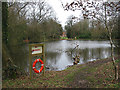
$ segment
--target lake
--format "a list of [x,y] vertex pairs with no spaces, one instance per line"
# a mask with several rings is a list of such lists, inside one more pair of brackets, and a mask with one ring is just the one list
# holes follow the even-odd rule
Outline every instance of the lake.
[[[74,57],[76,55],[80,55],[80,60],[79,64],[81,64],[86,63],[86,62],[95,60],[99,59],[103,59],[109,57],[110,57],[111,54],[109,41],[99,41],[83,40],[60,40],[58,41],[53,41],[45,42],[45,46],[46,64],[47,69],[45,70],[54,70],[56,71],[63,70],[69,65],[73,65],[73,61],[72,57]],[[13,58],[15,64],[17,65],[26,71],[29,72],[29,50],[28,45],[24,45],[26,46],[13,46],[11,54]],[[40,69],[39,68],[40,63],[37,63],[36,68]],[[35,58],[34,57],[32,62],[34,62]],[[76,48],[75,48],[78,44],[79,46]],[[4,60],[3,63],[5,63]],[[72,50],[72,54],[71,52]]]
[[[80,60],[79,64],[81,64],[98,59],[103,59],[109,57],[110,57],[111,54],[109,41],[92,41],[88,40],[90,41],[78,40],[70,40],[72,41],[66,40],[62,40],[60,41],[47,42],[46,45],[46,64],[50,69],[48,70],[63,70],[69,65],[73,65],[73,62],[72,57],[73,57],[77,54],[81,55],[80,56]],[[79,45],[77,49],[73,49],[78,45]],[[73,51],[72,56],[71,53],[72,49]]]

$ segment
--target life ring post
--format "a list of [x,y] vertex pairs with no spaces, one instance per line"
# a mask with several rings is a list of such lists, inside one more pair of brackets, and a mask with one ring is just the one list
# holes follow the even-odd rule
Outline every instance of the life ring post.
[[[32,79],[32,69],[35,70],[34,72],[37,72],[38,73],[38,72],[41,72],[41,70],[43,70],[43,76],[45,76],[45,45],[44,44],[29,44],[29,72],[30,73],[29,75],[31,80]],[[41,61],[44,63],[42,65],[41,67],[43,68],[41,70],[35,70],[35,67],[32,68],[32,57],[34,57],[34,56],[40,56],[41,57],[42,56],[42,60]],[[40,59],[39,57],[38,59]],[[36,62],[37,63],[37,62]],[[44,64],[44,65],[43,65]],[[34,68],[34,69],[33,69]]]

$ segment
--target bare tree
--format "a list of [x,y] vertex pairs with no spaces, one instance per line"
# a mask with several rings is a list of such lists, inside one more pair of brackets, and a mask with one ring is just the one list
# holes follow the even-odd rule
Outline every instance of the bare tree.
[[64,9],[66,10],[70,10],[74,11],[77,10],[81,10],[82,12],[83,17],[89,19],[96,20],[98,21],[96,25],[100,23],[102,23],[107,31],[108,33],[108,35],[111,47],[111,55],[114,68],[115,74],[115,79],[118,80],[118,66],[115,62],[114,55],[114,42],[112,38],[113,29],[117,21],[116,18],[118,17],[120,9],[120,1],[118,2],[108,2],[98,1],[80,0],[76,0],[74,1],[69,4],[68,3],[65,5],[62,4]]
[[21,3],[19,2],[8,2],[8,9],[11,10],[12,9],[13,11],[13,8],[16,12],[16,13],[20,15],[21,13],[21,16],[26,14],[28,10],[27,8],[26,10],[26,7],[31,4],[28,2]]
[[35,20],[39,23],[40,23],[45,20],[49,18],[53,15],[53,12],[52,7],[48,6],[50,5],[46,3],[45,0],[39,0],[39,2],[32,3],[30,4],[33,4],[28,7],[31,8],[31,14],[29,13],[27,13],[31,15],[27,16],[33,20]]

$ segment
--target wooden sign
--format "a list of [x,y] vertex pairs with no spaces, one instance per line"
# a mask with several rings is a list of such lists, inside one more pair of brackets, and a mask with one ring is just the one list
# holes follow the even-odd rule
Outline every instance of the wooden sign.
[[42,46],[33,46],[32,49],[32,54],[38,54],[42,53]]

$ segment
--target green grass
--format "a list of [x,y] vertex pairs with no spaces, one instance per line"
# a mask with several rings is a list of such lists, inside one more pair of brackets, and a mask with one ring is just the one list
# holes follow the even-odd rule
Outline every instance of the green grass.
[[[15,88],[63,88],[70,87],[73,82],[75,82],[77,76],[78,78],[79,79],[84,80],[89,82],[89,87],[96,88],[120,88],[120,83],[115,82],[111,82],[114,80],[114,75],[112,74],[114,74],[112,62],[107,62],[109,63],[104,63],[94,66],[93,66],[95,63],[92,65],[82,64],[84,65],[75,65],[71,67],[69,67],[66,69],[62,71],[46,71],[45,77],[44,75],[43,77],[41,73],[41,75],[37,75],[32,78],[32,80],[29,79],[29,76],[26,76],[18,78],[12,80],[6,79],[8,80],[3,80],[3,84],[2,82],[3,88],[9,88],[7,87],[12,88],[12,87]],[[76,85],[76,87],[80,87],[78,86]],[[78,76],[79,74],[80,76],[80,77]],[[96,62],[97,64],[97,61]]]
[[60,37],[60,39],[64,39],[67,40],[69,38],[65,37]]
[[109,84],[104,88],[114,88],[112,87],[116,88],[120,88],[120,83],[116,83],[118,84]]

